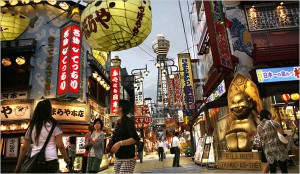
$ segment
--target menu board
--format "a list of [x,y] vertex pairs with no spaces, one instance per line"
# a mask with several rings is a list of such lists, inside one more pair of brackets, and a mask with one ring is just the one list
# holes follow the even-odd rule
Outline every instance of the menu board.
[[199,136],[196,148],[195,157],[195,162],[200,163],[201,161],[204,148],[204,140],[201,136],[200,138]]
[[201,163],[203,164],[204,163],[215,163],[214,153],[213,142],[213,136],[206,136],[205,141],[204,149],[203,151]]
[[83,154],[85,151],[85,145],[84,147],[85,143],[85,137],[76,137],[76,154]]
[[18,157],[19,138],[7,138],[6,141],[6,147],[5,154],[5,158],[14,158]]

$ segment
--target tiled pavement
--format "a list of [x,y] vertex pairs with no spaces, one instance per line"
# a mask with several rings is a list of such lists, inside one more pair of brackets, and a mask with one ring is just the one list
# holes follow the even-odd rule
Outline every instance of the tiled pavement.
[[[173,155],[169,154],[167,154],[167,159],[162,162],[158,160],[158,156],[156,154],[152,153],[152,154],[147,155],[144,159],[143,163],[140,163],[138,159],[135,168],[134,173],[261,173],[261,171],[243,170],[231,170],[217,169],[213,168],[209,169],[205,166],[203,167],[194,163],[191,159],[191,157],[187,157],[183,156],[180,157],[180,165],[183,167],[172,167],[173,157]],[[288,171],[291,173],[299,173],[299,161],[297,166],[289,166]],[[100,173],[114,173],[113,166],[110,166],[109,168],[103,171],[99,172]],[[280,170],[278,169],[277,173],[280,173]]]

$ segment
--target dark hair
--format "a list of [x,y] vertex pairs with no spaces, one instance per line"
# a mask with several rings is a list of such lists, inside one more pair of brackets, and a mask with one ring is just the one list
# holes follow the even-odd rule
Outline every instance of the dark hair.
[[123,116],[127,116],[129,113],[131,108],[130,103],[128,100],[119,100],[118,105],[118,106],[122,108],[122,110]]
[[35,125],[36,133],[34,140],[38,146],[38,142],[42,127],[47,122],[49,122],[53,124],[57,124],[57,122],[52,116],[52,108],[50,100],[46,99],[47,100],[40,101],[37,105],[34,111],[33,116],[31,119],[28,129],[30,128],[30,138],[34,127]]
[[175,132],[174,134],[175,136],[179,136],[179,132]]
[[99,122],[101,126],[100,130],[104,129],[103,128],[103,121],[99,118],[98,118],[94,120],[93,125],[94,125],[98,122]]
[[74,136],[70,136],[69,139],[69,144],[76,144],[76,137]]
[[260,115],[260,121],[262,121],[264,119],[270,120],[271,113],[267,110],[261,110]]
[[93,125],[89,125],[88,128],[89,132],[92,132],[94,129]]

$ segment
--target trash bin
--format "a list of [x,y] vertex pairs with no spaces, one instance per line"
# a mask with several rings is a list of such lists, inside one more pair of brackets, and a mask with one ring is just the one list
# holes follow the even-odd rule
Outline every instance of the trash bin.
[[187,146],[189,147],[186,147],[185,155],[188,157],[191,157],[192,155],[191,151],[191,147]]

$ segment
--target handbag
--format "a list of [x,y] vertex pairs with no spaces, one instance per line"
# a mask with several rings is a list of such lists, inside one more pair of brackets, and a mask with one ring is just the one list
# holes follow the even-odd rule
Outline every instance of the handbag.
[[38,153],[31,157],[30,156],[30,155],[26,158],[21,167],[21,173],[28,173],[39,172],[39,173],[45,170],[45,164],[46,160],[45,155],[45,149],[53,132],[55,127],[56,127],[56,124],[53,124],[53,125],[42,148]]
[[[287,143],[289,142],[287,138],[285,137],[280,133],[276,130],[277,131],[277,135],[280,141],[285,144],[289,144]],[[270,121],[274,129],[275,129],[275,127],[272,121]]]

